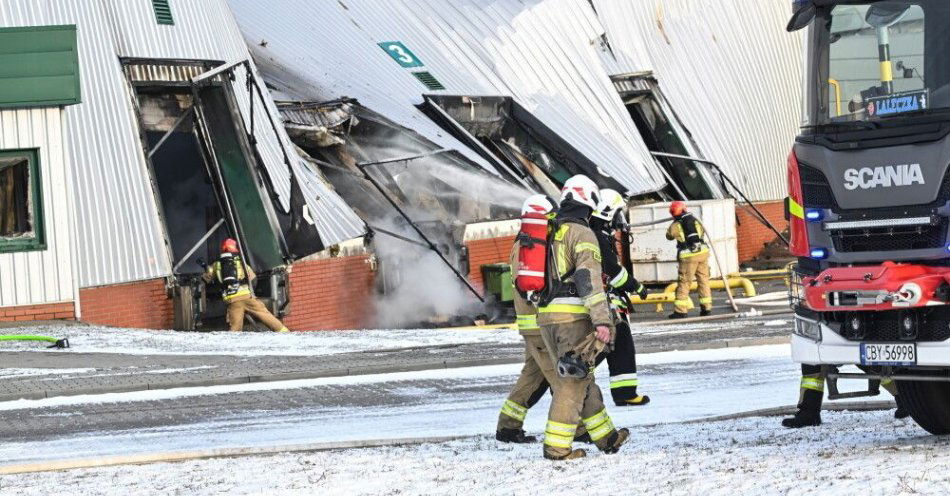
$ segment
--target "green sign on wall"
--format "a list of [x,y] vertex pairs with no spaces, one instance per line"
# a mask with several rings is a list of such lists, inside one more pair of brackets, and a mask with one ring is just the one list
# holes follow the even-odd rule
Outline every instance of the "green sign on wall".
[[76,29],[75,25],[39,26],[0,28],[0,108],[55,106],[77,104],[81,102],[80,80]]
[[420,59],[401,42],[397,41],[392,41],[390,42],[381,42],[377,44],[385,51],[398,63],[405,68],[423,67],[424,65]]

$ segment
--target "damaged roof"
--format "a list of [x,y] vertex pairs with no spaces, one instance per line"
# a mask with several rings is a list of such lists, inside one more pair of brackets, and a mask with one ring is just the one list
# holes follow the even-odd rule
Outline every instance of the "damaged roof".
[[632,195],[656,190],[666,185],[663,175],[649,153],[600,61],[602,28],[587,0],[444,0],[336,1],[284,0],[280,2],[262,2],[255,0],[228,0],[263,76],[270,86],[291,100],[318,102],[348,97],[446,148],[456,149],[490,172],[498,172],[477,153],[455,139],[415,107],[423,102],[423,93],[480,96],[510,96],[626,188]]

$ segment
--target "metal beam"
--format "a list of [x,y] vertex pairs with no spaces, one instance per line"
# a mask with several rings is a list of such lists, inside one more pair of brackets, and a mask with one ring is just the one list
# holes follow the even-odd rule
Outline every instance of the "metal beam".
[[651,152],[652,156],[686,160],[702,163],[712,166],[720,175],[739,195],[742,200],[750,206],[757,216],[759,221],[773,232],[780,239],[788,246],[789,242],[782,233],[778,231],[758,209],[751,200],[749,200],[743,192],[723,171],[719,165],[714,162],[704,159],[681,155],[662,152]]
[[365,162],[357,163],[356,166],[362,169],[364,167],[376,165],[383,165],[391,163],[410,161],[445,153],[453,151],[449,149],[440,149],[434,151],[410,156],[394,158],[381,161]]
[[193,246],[173,268],[172,273],[175,273],[194,253],[200,246],[206,242],[208,238],[224,224],[225,220],[223,217]]
[[192,106],[177,119],[169,131],[167,131],[151,150],[148,153],[147,159],[151,159],[158,150],[185,120],[188,117],[194,112],[194,106]]

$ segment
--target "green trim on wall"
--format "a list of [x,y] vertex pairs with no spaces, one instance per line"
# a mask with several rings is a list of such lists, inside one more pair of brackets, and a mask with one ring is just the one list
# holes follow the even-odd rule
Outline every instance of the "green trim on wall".
[[0,108],[50,107],[76,104],[81,103],[81,91],[76,26],[72,25],[56,26],[34,26],[7,28],[0,28]]
[[46,250],[47,246],[45,235],[45,225],[44,204],[42,194],[42,179],[38,148],[30,149],[0,150],[0,157],[19,157],[26,156],[29,161],[29,173],[30,191],[32,203],[32,228],[33,236],[17,238],[7,238],[0,236],[0,253]]

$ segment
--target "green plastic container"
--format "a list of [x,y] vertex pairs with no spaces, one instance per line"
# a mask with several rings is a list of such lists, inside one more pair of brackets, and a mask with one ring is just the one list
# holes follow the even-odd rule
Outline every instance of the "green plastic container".
[[481,266],[481,268],[486,295],[491,293],[499,302],[509,302],[513,301],[513,297],[514,287],[509,264],[487,264]]

